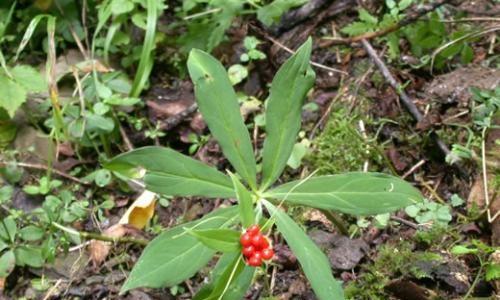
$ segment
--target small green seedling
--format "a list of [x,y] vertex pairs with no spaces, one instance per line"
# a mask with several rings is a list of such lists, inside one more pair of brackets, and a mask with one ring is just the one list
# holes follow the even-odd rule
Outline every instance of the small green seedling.
[[238,205],[218,209],[202,218],[167,230],[154,239],[146,248],[121,289],[122,293],[137,287],[172,287],[191,277],[211,260],[216,253],[222,253],[212,273],[213,281],[201,289],[193,299],[242,299],[251,284],[257,266],[272,261],[273,251],[270,240],[264,234],[254,234],[251,244],[243,236],[253,232],[256,224],[259,232],[268,233],[273,231],[274,224],[296,256],[318,299],[344,299],[341,283],[333,277],[328,259],[297,223],[281,209],[286,205],[299,205],[357,215],[373,215],[391,212],[422,201],[422,197],[419,191],[403,180],[385,174],[356,172],[337,175],[315,176],[274,186],[283,171],[292,152],[301,126],[301,113],[304,99],[314,83],[315,75],[309,64],[312,45],[310,38],[278,71],[271,85],[266,112],[266,137],[262,151],[262,170],[258,182],[255,156],[249,133],[241,116],[238,102],[225,68],[209,54],[199,50],[192,50],[188,60],[188,69],[195,86],[196,99],[200,110],[212,134],[219,143],[225,156],[237,172],[227,175],[194,159],[167,148],[155,147],[144,147],[118,156],[107,163],[106,168],[136,178],[143,173],[147,190],[170,196],[201,196],[211,198],[237,198]]

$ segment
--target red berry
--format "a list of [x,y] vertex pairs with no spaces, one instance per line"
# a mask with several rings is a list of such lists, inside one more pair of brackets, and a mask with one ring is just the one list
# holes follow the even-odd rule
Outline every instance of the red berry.
[[274,255],[274,251],[272,249],[268,248],[264,249],[261,252],[262,259],[267,260],[268,260],[272,259]]
[[248,233],[244,233],[246,234],[241,235],[240,239],[240,243],[243,247],[247,247],[252,245],[252,235],[251,237]]
[[261,243],[261,250],[264,249],[269,248],[270,244],[268,238],[264,236],[263,237],[263,241]]
[[268,243],[266,239],[263,235],[259,234],[252,237],[251,238],[251,244],[257,249],[263,249],[267,247],[268,245]]
[[256,267],[260,266],[262,264],[262,260],[260,252],[255,252],[253,256],[249,258],[247,263],[251,266]]
[[246,233],[251,234],[249,235],[254,236],[260,233],[260,229],[258,225],[253,225],[251,226],[246,229]]
[[253,255],[255,252],[255,247],[251,245],[247,247],[245,247],[242,249],[242,253],[245,257],[249,257],[253,256]]

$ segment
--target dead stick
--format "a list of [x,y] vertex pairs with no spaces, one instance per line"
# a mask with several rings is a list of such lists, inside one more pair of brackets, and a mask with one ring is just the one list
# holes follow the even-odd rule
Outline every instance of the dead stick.
[[[25,168],[44,170],[46,171],[50,169],[51,171],[52,172],[60,176],[71,180],[83,185],[89,185],[90,183],[80,180],[80,179],[68,174],[53,168],[49,168],[48,166],[40,164],[33,164],[20,162],[16,162],[15,165]],[[0,166],[6,166],[10,164],[7,162],[0,161]]]
[[428,13],[433,11],[445,4],[453,1],[451,0],[438,0],[414,12],[409,14],[404,18],[400,21],[395,24],[389,26],[385,28],[373,32],[369,32],[356,36],[350,38],[340,39],[330,39],[320,43],[320,47],[328,47],[334,45],[346,44],[350,44],[364,40],[366,40],[386,35],[395,31],[396,31],[405,26],[415,22]]
[[[361,40],[363,46],[375,64],[381,72],[383,76],[391,86],[399,95],[402,102],[405,107],[416,121],[419,122],[424,118],[422,114],[418,109],[409,96],[405,92],[403,87],[398,83],[389,70],[385,64],[380,58],[369,42],[366,40]],[[440,150],[447,156],[450,152],[450,151],[446,144],[439,139],[435,134],[432,134],[433,137]]]

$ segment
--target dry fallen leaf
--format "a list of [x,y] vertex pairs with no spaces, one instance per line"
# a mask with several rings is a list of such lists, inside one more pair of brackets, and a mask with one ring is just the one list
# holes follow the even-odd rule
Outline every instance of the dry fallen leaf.
[[[145,190],[133,203],[122,217],[118,224],[113,225],[104,231],[103,235],[114,238],[120,238],[127,234],[133,233],[137,229],[143,229],[152,217],[154,215],[155,201],[156,194],[149,191]],[[98,240],[92,240],[89,246],[90,256],[95,267],[97,267],[105,260],[111,248],[112,243]]]
[[149,191],[145,190],[133,203],[122,217],[118,224],[126,224],[131,225],[138,229],[142,229],[147,224],[154,214],[154,211],[156,199],[155,198],[156,194]]

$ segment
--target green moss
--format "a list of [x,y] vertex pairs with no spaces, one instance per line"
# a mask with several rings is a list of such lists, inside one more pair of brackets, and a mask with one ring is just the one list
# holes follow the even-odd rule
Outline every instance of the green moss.
[[429,261],[440,261],[441,257],[437,254],[424,251],[415,251],[412,246],[412,242],[402,241],[394,245],[387,244],[380,247],[378,254],[372,263],[365,264],[362,268],[361,274],[356,281],[352,281],[345,287],[346,299],[387,299],[389,298],[384,289],[391,280],[408,277],[421,278],[431,276],[424,271],[418,268],[416,262]]
[[[373,146],[370,140],[365,141],[359,132],[358,123],[361,119],[358,114],[350,114],[345,109],[341,108],[333,111],[324,130],[313,142],[314,150],[305,160],[314,168],[318,170],[318,174],[331,174],[340,173],[348,171],[362,171],[364,162],[368,159],[370,170],[380,170],[383,158]],[[367,119],[363,121],[367,124]]]

